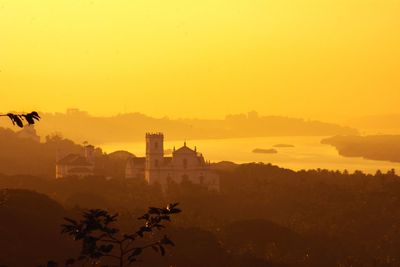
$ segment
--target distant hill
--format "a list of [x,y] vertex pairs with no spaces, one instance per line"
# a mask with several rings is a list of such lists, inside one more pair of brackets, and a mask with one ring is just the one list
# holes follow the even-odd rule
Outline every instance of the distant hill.
[[211,168],[215,170],[226,171],[233,171],[240,165],[233,162],[227,161],[222,161],[220,162],[211,164]]
[[154,118],[138,113],[120,114],[115,116],[105,117],[101,117],[91,116],[86,112],[78,110],[69,110],[65,113],[41,113],[42,119],[36,128],[40,136],[44,136],[55,133],[60,133],[65,137],[80,143],[87,141],[94,144],[98,144],[114,142],[128,142],[143,141],[144,134],[150,131],[163,132],[167,135],[169,140],[196,139],[207,139],[253,137],[274,136],[317,136],[350,135],[359,133],[355,129],[334,124],[317,121],[275,116],[260,116],[254,112],[243,114],[230,115],[223,119],[171,119],[167,117],[161,118]]
[[322,140],[322,143],[331,145],[335,147],[342,156],[353,157],[362,157],[367,159],[376,160],[388,161],[395,162],[400,162],[400,135],[373,135],[369,136],[337,136],[329,138]]

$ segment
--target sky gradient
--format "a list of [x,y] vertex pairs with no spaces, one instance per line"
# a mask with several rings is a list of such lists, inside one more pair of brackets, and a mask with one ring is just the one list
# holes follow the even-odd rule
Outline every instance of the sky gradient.
[[96,115],[109,115],[124,112],[142,112],[152,116],[219,118],[231,113],[238,113],[256,110],[262,114],[292,116],[334,121],[362,115],[398,113],[398,102],[400,98],[400,1],[332,0],[206,0],[198,1],[176,0],[40,0],[0,0],[0,73],[1,111],[20,110],[63,111],[70,107],[78,107]]

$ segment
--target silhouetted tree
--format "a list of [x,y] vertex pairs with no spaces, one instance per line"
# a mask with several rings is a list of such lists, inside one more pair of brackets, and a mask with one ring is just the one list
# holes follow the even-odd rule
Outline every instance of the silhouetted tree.
[[160,208],[150,207],[147,213],[137,219],[144,221],[144,224],[139,229],[132,233],[123,233],[118,229],[114,227],[117,220],[118,214],[111,215],[107,211],[98,209],[93,209],[83,212],[83,219],[78,221],[68,218],[64,219],[69,223],[62,225],[62,233],[70,235],[77,241],[82,241],[82,249],[78,260],[88,260],[92,262],[100,261],[101,258],[111,258],[117,261],[119,267],[128,266],[136,262],[143,251],[150,248],[164,256],[165,254],[165,246],[174,246],[174,243],[165,235],[160,239],[147,243],[139,245],[135,242],[145,237],[145,233],[150,233],[165,228],[164,222],[170,221],[171,215],[182,212],[177,207],[178,203],[170,204],[165,208]]
[[35,120],[38,121],[39,121],[40,117],[38,113],[36,111],[32,111],[32,112],[24,114],[13,114],[15,113],[0,114],[0,117],[9,117],[9,118],[13,124],[14,125],[16,125],[22,128],[24,125],[24,124],[28,123],[28,125],[32,125],[35,124]]

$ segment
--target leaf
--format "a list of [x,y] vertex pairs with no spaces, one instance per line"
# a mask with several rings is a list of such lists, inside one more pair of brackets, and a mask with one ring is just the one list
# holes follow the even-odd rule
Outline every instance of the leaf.
[[165,249],[161,244],[159,247],[161,255],[164,256],[165,256]]
[[178,203],[172,203],[174,204],[170,204],[167,206],[167,210],[171,210],[180,204]]
[[135,248],[129,256],[128,259],[130,263],[137,261],[136,257],[140,255],[142,253],[143,249],[141,248]]
[[74,220],[67,217],[64,217],[64,221],[65,220],[71,223],[72,224],[77,225],[77,222]]
[[145,214],[142,216],[137,219],[139,220],[143,220],[141,219],[148,220],[150,217],[150,215],[146,213],[147,214]]
[[169,211],[172,215],[173,214],[180,213],[181,211],[181,210],[177,208],[174,208]]
[[21,117],[15,116],[14,119],[17,125],[21,128],[23,127],[23,123],[21,119],[19,118]]
[[160,229],[165,228],[165,226],[160,224],[155,224],[154,227],[157,227],[155,228]]
[[150,247],[154,250],[154,251],[158,253],[159,251],[159,250],[158,246],[154,245]]
[[150,207],[149,210],[149,212],[147,213],[152,214],[156,214],[160,215],[161,213],[161,209],[153,207]]
[[14,114],[10,113],[7,114],[7,115],[10,119],[12,121],[13,125],[15,125],[14,116]]
[[135,257],[141,254],[143,250],[142,248],[138,248],[134,249],[130,256],[131,257]]
[[166,215],[164,215],[159,218],[163,220],[171,221],[170,218],[170,216]]
[[139,229],[138,234],[139,232],[143,233],[147,232],[151,232],[151,229],[147,228],[149,227],[143,226]]
[[165,245],[169,245],[174,246],[176,245],[165,235],[161,240],[160,242]]
[[41,117],[39,115],[36,111],[34,111],[30,113],[33,118],[37,120],[39,120]]
[[19,116],[17,115],[11,114],[13,113],[8,113],[7,115],[10,119],[12,121],[13,125],[17,124],[18,126],[22,128],[23,127],[23,123]]
[[34,120],[32,116],[29,114],[25,114],[27,115],[23,115],[23,116],[28,123],[28,124],[32,125],[30,124],[34,124]]

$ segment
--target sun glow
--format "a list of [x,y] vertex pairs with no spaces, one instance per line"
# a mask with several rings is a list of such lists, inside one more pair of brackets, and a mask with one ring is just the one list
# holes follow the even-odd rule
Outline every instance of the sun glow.
[[257,110],[261,113],[334,120],[357,115],[397,112],[400,82],[398,75],[400,60],[399,1],[284,0],[280,1],[254,0],[211,0],[197,1],[175,0],[117,0],[113,1],[89,0],[41,0],[0,0],[0,86],[3,111],[21,110],[63,111],[69,107],[78,107],[94,114],[108,115],[123,112],[139,111],[154,116],[191,117],[220,117],[230,113]]

